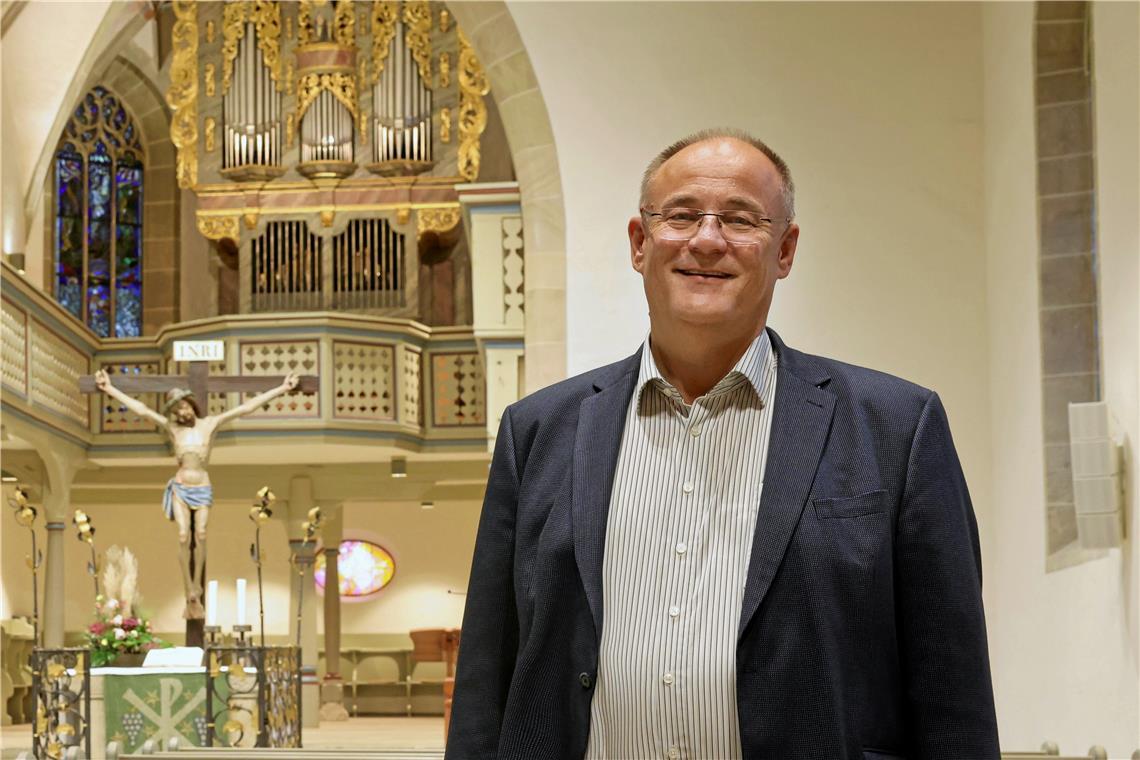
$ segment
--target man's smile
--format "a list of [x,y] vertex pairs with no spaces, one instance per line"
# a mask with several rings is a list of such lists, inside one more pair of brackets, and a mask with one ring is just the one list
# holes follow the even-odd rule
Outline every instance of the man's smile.
[[731,279],[733,275],[723,272],[711,271],[695,269],[676,269],[675,271],[688,277],[696,278],[701,280],[724,279]]

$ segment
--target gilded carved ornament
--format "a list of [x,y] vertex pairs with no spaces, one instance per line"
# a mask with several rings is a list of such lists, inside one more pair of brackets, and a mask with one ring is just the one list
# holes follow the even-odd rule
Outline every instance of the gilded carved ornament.
[[207,97],[213,97],[215,94],[216,85],[215,78],[215,64],[211,63],[204,63],[204,71],[205,93]]
[[197,226],[200,233],[209,240],[231,239],[235,241],[239,239],[239,220],[237,216],[204,216],[200,214],[197,217]]
[[440,10],[439,15],[439,31],[446,34],[449,30],[451,25],[451,16],[449,11],[445,8]]
[[[352,0],[339,0],[335,8],[330,38],[338,44],[347,47],[355,46],[355,19]],[[321,41],[318,31],[318,22],[315,18],[313,9],[327,6],[327,0],[300,0],[298,5],[297,24],[297,36],[298,44],[305,45]]]
[[336,5],[334,17],[334,40],[340,45],[346,47],[355,47],[355,18],[352,0],[339,0]]
[[327,90],[350,111],[354,118],[358,113],[356,84],[353,75],[341,72],[308,73],[297,82],[297,123],[302,120],[307,109],[318,96],[322,90]]
[[439,87],[446,88],[451,85],[451,73],[450,56],[448,52],[441,52],[439,58]]
[[419,209],[417,213],[417,231],[419,235],[429,231],[442,233],[450,231],[456,227],[461,217],[461,210],[459,206],[437,208],[427,208]]
[[469,182],[475,182],[478,176],[481,155],[480,140],[487,123],[487,110],[483,97],[489,93],[489,84],[482,66],[461,28],[457,32],[459,43],[459,53],[458,72],[460,95],[458,119],[459,145],[458,166],[459,174]]
[[212,44],[216,38],[216,24],[212,19],[206,22],[206,43]]
[[216,145],[216,120],[212,117],[207,117],[204,122],[204,148],[206,152],[214,152]]
[[442,143],[449,144],[451,140],[452,117],[451,108],[447,107],[440,108],[440,139]]
[[254,23],[259,47],[263,61],[278,89],[282,89],[280,44],[281,30],[281,4],[270,0],[236,0],[225,3],[223,14],[223,36],[222,63],[223,71],[222,92],[227,94],[232,83],[233,67],[240,41],[244,38],[247,21]]
[[428,0],[405,0],[403,11],[403,19],[406,29],[406,44],[418,68],[423,85],[428,89],[432,89],[430,32],[432,23],[432,14]]
[[395,34],[398,17],[398,3],[394,0],[376,0],[373,5],[371,20],[372,46],[372,84],[377,81],[384,67]]
[[170,72],[171,82],[166,94],[166,101],[172,110],[171,129],[171,140],[177,150],[176,173],[179,188],[192,188],[197,182],[197,97],[198,91],[197,56],[198,40],[197,5],[194,0],[174,0],[173,5],[175,20],[172,32],[172,46],[173,52]]

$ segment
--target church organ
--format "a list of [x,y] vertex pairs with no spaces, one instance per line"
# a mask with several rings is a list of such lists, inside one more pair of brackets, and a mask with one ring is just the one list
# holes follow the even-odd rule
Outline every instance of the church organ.
[[[303,0],[297,3],[250,0],[204,3],[176,0],[173,61],[168,102],[173,106],[172,140],[178,148],[178,184],[197,193],[197,229],[222,250],[238,250],[238,292],[234,298],[240,312],[352,310],[441,324],[469,324],[470,270],[457,185],[478,181],[488,119],[487,84],[479,60],[444,3],[421,0]],[[506,144],[500,128],[489,137]]]

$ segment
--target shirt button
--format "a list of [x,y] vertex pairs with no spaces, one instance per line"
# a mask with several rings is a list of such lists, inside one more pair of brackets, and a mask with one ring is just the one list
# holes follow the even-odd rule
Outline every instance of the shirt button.
[[674,681],[674,677],[672,673],[665,673],[662,677],[662,682],[666,685],[671,685]]
[[680,753],[679,749],[675,746],[669,748],[668,752],[668,756],[671,760],[675,760],[680,757]]
[[690,435],[695,438],[699,436],[702,431],[699,426],[693,426],[690,430]]
[[675,550],[679,555],[683,555],[687,550],[687,545],[683,542],[678,542],[676,545]]
[[590,688],[592,681],[589,673],[584,672],[579,675],[579,680],[583,688]]
[[680,609],[678,605],[674,605],[670,607],[669,612],[670,617],[677,617],[680,613]]
[[686,481],[682,487],[683,492],[687,494],[691,493],[694,489],[694,484],[690,481]]

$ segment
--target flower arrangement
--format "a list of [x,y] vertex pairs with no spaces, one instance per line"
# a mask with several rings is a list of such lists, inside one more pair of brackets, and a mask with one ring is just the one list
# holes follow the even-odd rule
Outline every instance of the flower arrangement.
[[171,646],[151,633],[149,621],[139,616],[131,614],[123,615],[121,602],[113,598],[105,598],[101,595],[95,598],[96,620],[89,625],[86,634],[86,639],[91,651],[91,667],[102,667],[110,664],[121,654],[144,653],[152,649]]
[[95,602],[96,620],[89,625],[86,634],[87,642],[91,650],[91,667],[98,667],[110,664],[121,654],[140,654],[155,648],[163,648],[171,645],[152,634],[149,622],[140,615],[135,613],[134,606],[138,599],[137,588],[138,566],[137,560],[129,550],[113,546],[108,551],[103,573],[104,587],[108,596],[98,595]]

